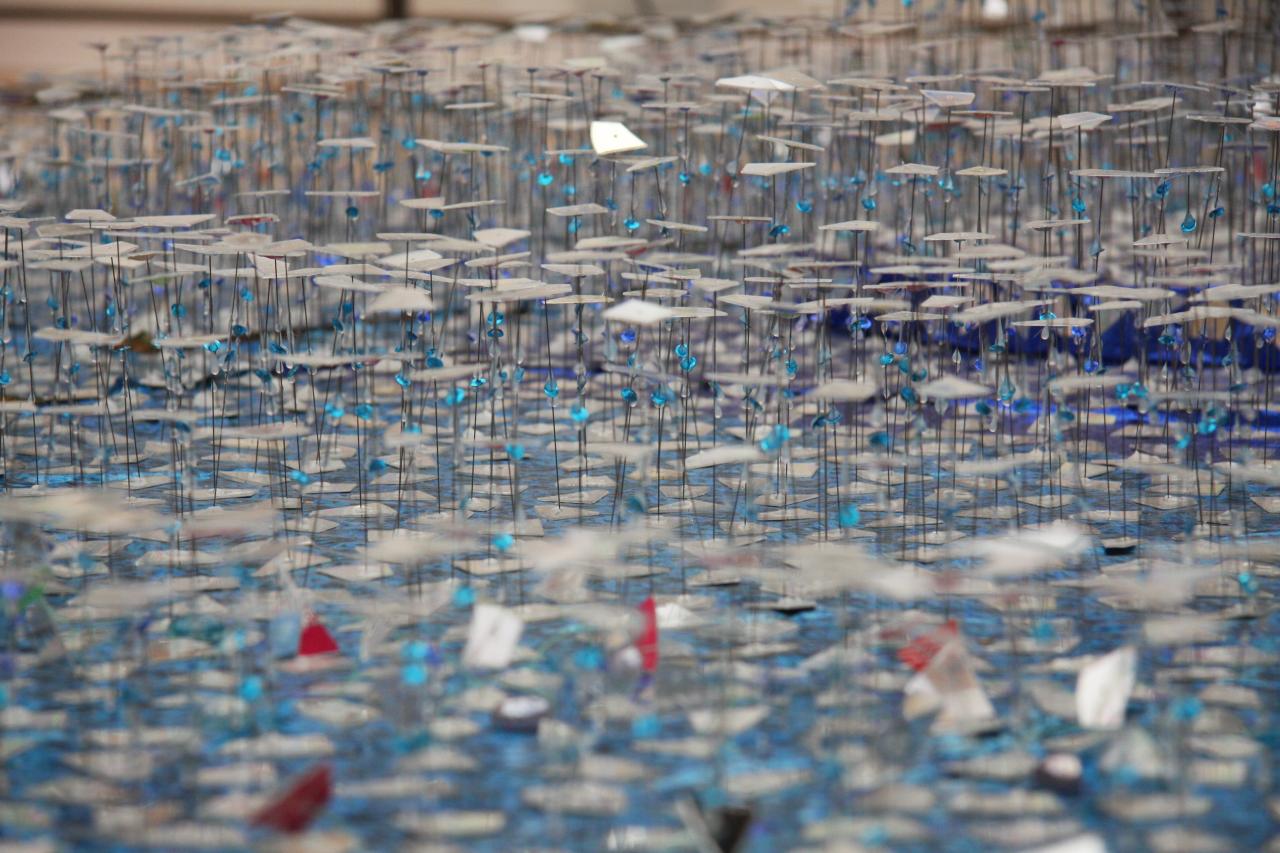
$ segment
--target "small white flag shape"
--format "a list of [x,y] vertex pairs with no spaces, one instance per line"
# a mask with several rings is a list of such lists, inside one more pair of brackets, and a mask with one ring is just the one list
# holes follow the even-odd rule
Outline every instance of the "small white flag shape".
[[640,150],[646,148],[647,144],[633,133],[621,122],[607,121],[593,121],[590,126],[590,140],[595,153],[599,155],[610,155]]
[[636,299],[628,299],[605,310],[603,315],[607,320],[641,326],[651,326],[674,317],[675,313],[668,308],[655,303]]
[[430,311],[433,307],[430,295],[427,291],[409,287],[391,287],[381,293],[374,299],[365,312],[366,316],[388,314],[415,313],[423,311]]
[[1072,837],[1067,839],[1024,851],[1024,853],[1107,853],[1107,848],[1101,836],[1090,833]]
[[510,663],[523,629],[523,622],[513,611],[494,604],[477,604],[474,610],[467,641],[463,654],[463,664],[469,668],[489,669],[503,669]]
[[978,681],[962,640],[952,639],[941,646],[926,666],[908,681],[904,688],[903,717],[909,720],[936,710],[940,712],[934,723],[936,730],[943,731],[964,728],[972,724],[996,718],[995,710]]
[[685,459],[685,465],[686,469],[692,470],[726,464],[750,462],[763,458],[763,453],[753,444],[734,445],[730,444],[719,446],[693,454]]
[[1098,729],[1118,729],[1123,725],[1127,703],[1135,683],[1136,653],[1133,647],[1123,647],[1087,664],[1081,669],[1078,676],[1075,696],[1078,721],[1083,727]]

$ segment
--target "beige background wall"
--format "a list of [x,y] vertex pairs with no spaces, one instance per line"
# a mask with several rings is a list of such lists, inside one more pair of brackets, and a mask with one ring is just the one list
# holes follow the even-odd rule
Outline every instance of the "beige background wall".
[[[167,34],[252,18],[254,14],[272,10],[288,11],[301,16],[348,21],[375,20],[382,15],[383,0],[131,0],[0,0],[0,81],[10,81],[28,74],[97,67],[97,56],[89,42],[109,42],[122,37]],[[634,11],[630,0],[418,0],[408,0],[411,15],[499,21],[504,22],[532,16],[561,16],[584,12]],[[657,9],[679,8],[686,13],[714,7],[719,0],[656,0]],[[767,0],[744,0],[762,5]]]
[[[235,22],[266,11],[286,11],[302,16],[344,21],[376,20],[383,14],[385,0],[0,0],[0,83],[10,83],[31,75],[97,67],[97,55],[88,43],[114,40],[126,35],[158,35]],[[580,14],[634,14],[646,0],[407,0],[410,15],[504,22],[526,19],[564,17]],[[778,11],[778,0],[647,0],[648,7],[663,12],[687,15],[715,11]],[[1079,23],[1111,18],[1114,0],[1058,0],[1056,16],[1065,15]],[[1213,0],[1148,0],[1158,15],[1166,4],[1175,4],[1188,22],[1213,20]],[[839,0],[785,0],[783,7],[788,16],[806,12],[826,17]],[[1027,14],[1037,0],[1006,0],[1016,14]],[[883,0],[876,6],[879,15],[901,13],[896,0]],[[945,0],[946,8],[956,9],[955,0]],[[1122,10],[1130,10],[1132,4],[1122,3]]]

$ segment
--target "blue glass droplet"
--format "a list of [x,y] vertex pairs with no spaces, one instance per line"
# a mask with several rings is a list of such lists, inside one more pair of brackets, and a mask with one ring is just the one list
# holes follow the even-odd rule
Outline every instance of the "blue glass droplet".
[[427,679],[427,670],[421,663],[410,663],[403,666],[401,672],[401,680],[407,686],[419,686],[425,683]]
[[245,678],[241,683],[239,691],[240,695],[245,701],[252,702],[256,700],[262,696],[264,690],[262,678],[253,674]]

